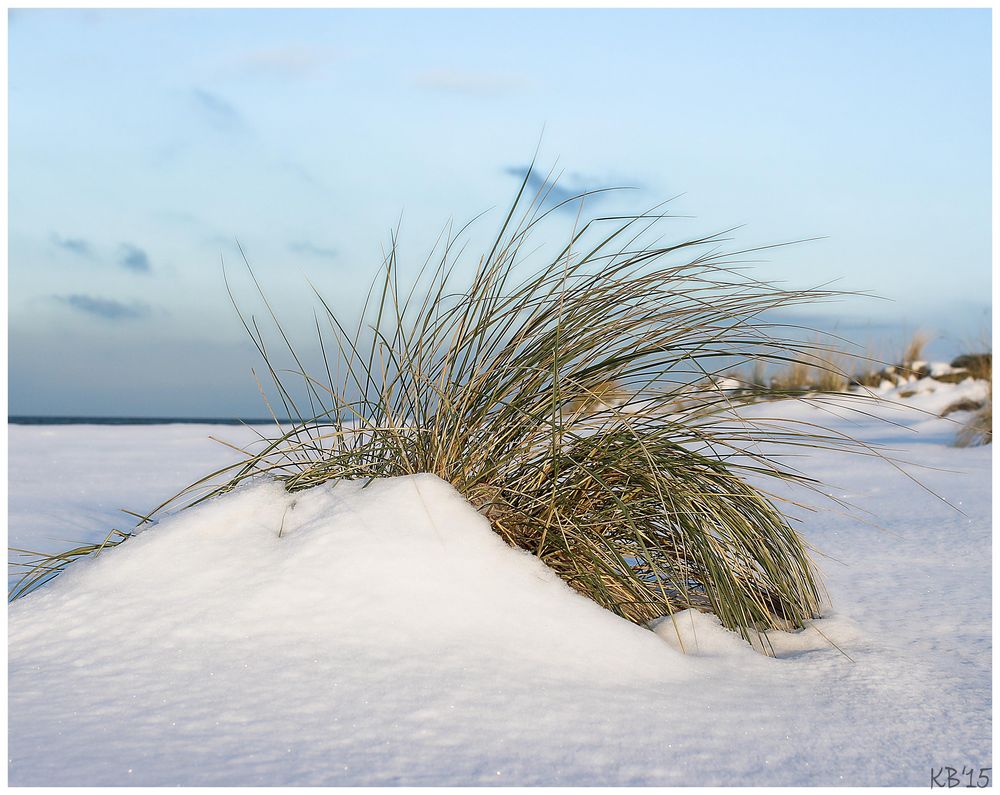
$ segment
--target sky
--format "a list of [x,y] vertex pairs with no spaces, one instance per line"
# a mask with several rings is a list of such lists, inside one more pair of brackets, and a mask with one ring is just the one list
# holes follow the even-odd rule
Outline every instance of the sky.
[[[394,228],[405,268],[418,268],[449,219],[459,225],[486,211],[471,232],[470,252],[499,224],[536,149],[541,170],[556,169],[559,191],[623,185],[636,188],[591,201],[588,211],[640,212],[672,196],[668,233],[686,238],[734,227],[738,248],[821,237],[763,254],[754,274],[796,288],[820,285],[877,295],[804,310],[805,320],[893,356],[919,328],[937,335],[929,351],[947,359],[988,335],[991,321],[991,22],[989,10],[9,10],[8,265],[9,411],[10,415],[266,417],[254,373],[262,365],[228,297],[222,263],[240,305],[251,307],[256,297],[234,241],[240,243],[275,311],[307,348],[316,290],[345,318],[354,318]],[[554,245],[571,231],[576,213],[563,213],[540,243]]]

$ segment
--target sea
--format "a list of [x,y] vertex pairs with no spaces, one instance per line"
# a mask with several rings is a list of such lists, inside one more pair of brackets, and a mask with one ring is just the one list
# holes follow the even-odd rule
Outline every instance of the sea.
[[[48,416],[34,416],[16,415],[8,417],[8,424],[25,425],[148,425],[181,424],[240,425],[275,425],[275,418],[192,417],[126,417]],[[296,424],[290,419],[278,419],[277,422],[283,425]]]

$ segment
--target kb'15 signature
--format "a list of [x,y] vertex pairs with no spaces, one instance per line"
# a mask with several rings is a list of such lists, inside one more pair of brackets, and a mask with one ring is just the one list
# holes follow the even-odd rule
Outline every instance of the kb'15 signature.
[[931,780],[930,785],[932,789],[936,787],[951,788],[957,787],[974,788],[983,788],[991,786],[991,767],[977,768],[963,766],[959,768],[947,766],[931,769]]

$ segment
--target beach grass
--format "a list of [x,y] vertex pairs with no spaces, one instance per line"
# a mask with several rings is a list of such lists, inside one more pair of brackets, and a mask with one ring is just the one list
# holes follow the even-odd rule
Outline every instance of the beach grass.
[[973,377],[988,381],[990,386],[987,396],[984,402],[973,410],[972,414],[956,434],[955,445],[959,447],[972,447],[992,444],[992,355],[988,354],[981,354],[965,355],[957,360],[964,365]]
[[989,396],[985,403],[973,412],[969,418],[956,434],[955,445],[959,447],[971,447],[992,444],[992,391]]
[[[819,575],[787,512],[795,506],[761,483],[819,487],[760,446],[792,452],[819,447],[858,450],[852,441],[808,424],[751,422],[738,415],[739,406],[754,399],[713,387],[714,378],[738,365],[760,374],[764,365],[823,367],[823,346],[782,335],[782,326],[761,320],[769,311],[838,297],[831,290],[788,290],[752,277],[745,261],[762,249],[730,249],[726,232],[665,244],[657,236],[663,208],[635,215],[583,216],[562,211],[567,203],[588,201],[588,193],[553,205],[546,188],[530,196],[528,173],[490,245],[465,281],[459,233],[445,235],[416,277],[405,279],[395,235],[356,325],[350,327],[317,291],[316,340],[324,365],[311,374],[257,285],[288,365],[282,368],[256,317],[240,312],[240,320],[260,351],[277,406],[297,421],[244,460],[198,481],[139,521],[139,530],[160,511],[195,505],[260,475],[280,478],[291,492],[343,479],[366,480],[431,472],[450,483],[480,511],[508,544],[536,555],[576,590],[629,621],[640,623],[690,607],[715,613],[727,627],[742,632],[800,626],[819,614],[823,596]],[[16,599],[59,573],[73,556],[37,557],[11,594]],[[540,259],[530,245],[540,226],[575,218],[558,249]],[[794,383],[787,395],[802,394]]]

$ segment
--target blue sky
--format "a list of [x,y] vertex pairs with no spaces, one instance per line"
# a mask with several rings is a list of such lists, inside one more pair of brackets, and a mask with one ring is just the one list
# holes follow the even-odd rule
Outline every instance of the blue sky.
[[[826,239],[768,253],[757,275],[798,287],[833,281],[839,289],[875,292],[890,301],[853,300],[817,309],[811,321],[890,350],[919,327],[942,335],[932,350],[948,357],[989,329],[991,305],[991,160],[990,11],[658,10],[10,11],[9,23],[9,410],[11,414],[263,416],[250,368],[259,364],[225,292],[219,258],[236,268],[238,237],[277,311],[308,344],[312,281],[338,310],[351,317],[393,227],[400,223],[402,251],[417,268],[448,218],[461,222],[493,207],[472,238],[495,226],[541,136],[540,163],[557,167],[567,188],[629,184],[640,189],[605,200],[608,208],[635,212],[671,196],[678,238],[742,225],[735,243],[748,246],[819,236]],[[252,300],[251,285],[234,275],[238,295]]]

